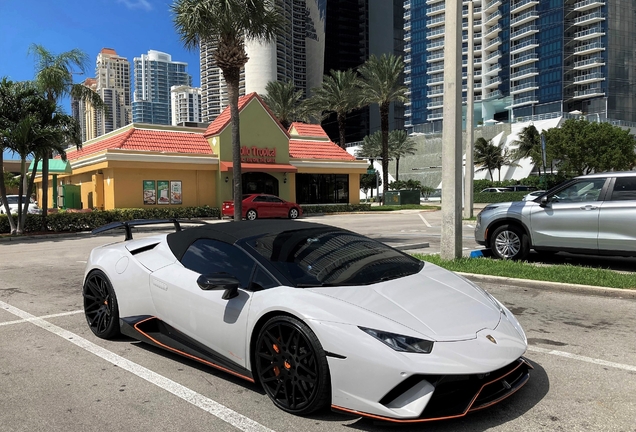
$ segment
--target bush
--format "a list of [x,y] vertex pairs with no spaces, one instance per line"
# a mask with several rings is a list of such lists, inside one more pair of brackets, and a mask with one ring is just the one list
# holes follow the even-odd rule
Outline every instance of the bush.
[[347,204],[326,204],[322,205],[301,205],[301,208],[304,214],[308,215],[310,214],[337,213],[346,212],[367,211],[372,207],[368,204],[361,204],[357,205]]
[[474,180],[473,187],[474,194],[478,194],[482,190],[486,188],[497,187],[507,187],[517,185],[533,186],[539,189],[547,190],[569,179],[569,178],[562,174],[559,173],[555,174],[549,174],[540,176],[532,176],[517,180],[504,180],[500,182],[499,181],[483,180]]
[[515,201],[521,201],[522,198],[530,192],[524,191],[522,192],[511,192],[495,193],[491,192],[479,193],[474,193],[473,198],[473,203],[493,203]]
[[[119,209],[102,211],[82,212],[60,211],[47,214],[47,227],[49,231],[58,232],[70,232],[90,230],[111,222],[139,219],[169,219],[218,218],[220,214],[219,209],[206,206],[198,207],[152,208],[142,209]],[[28,214],[26,219],[25,232],[36,232],[41,230],[41,215]],[[10,233],[7,215],[0,215],[0,233]]]

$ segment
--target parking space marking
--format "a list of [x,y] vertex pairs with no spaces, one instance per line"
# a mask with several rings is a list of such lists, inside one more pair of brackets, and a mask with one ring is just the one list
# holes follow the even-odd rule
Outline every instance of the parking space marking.
[[429,222],[425,219],[423,215],[421,213],[417,215],[419,215],[419,216],[428,228],[431,228],[432,227]]
[[533,346],[529,346],[528,351],[536,352],[568,358],[586,362],[589,363],[605,366],[636,372],[636,366],[629,365],[612,362],[578,355],[566,352],[556,350],[552,350]]
[[245,432],[274,432],[274,431],[249,418],[242,415],[221,404],[198,393],[182,385],[144,367],[107,350],[73,333],[10,305],[0,300],[0,307],[8,312],[21,318],[68,341],[85,350],[145,380],[224,421],[229,424]]
[[[39,317],[33,317],[36,319],[45,319],[58,317],[72,315],[85,312],[82,310],[77,310],[73,311],[67,312],[62,313],[52,314]],[[9,325],[22,323],[34,321],[30,318],[28,319],[23,319],[5,322],[0,322],[0,326],[5,326]]]

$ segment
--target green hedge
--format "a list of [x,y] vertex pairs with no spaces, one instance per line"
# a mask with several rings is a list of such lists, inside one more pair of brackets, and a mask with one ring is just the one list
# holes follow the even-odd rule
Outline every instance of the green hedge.
[[[55,213],[47,214],[47,229],[54,232],[90,230],[111,222],[138,219],[165,219],[218,218],[220,213],[218,208],[204,206],[198,207],[152,208],[144,209],[120,209],[104,211],[78,212],[62,211]],[[34,232],[41,231],[41,215],[27,214],[25,232]],[[7,215],[0,215],[0,233],[10,233]]]
[[371,208],[371,204],[361,204],[357,205],[347,204],[326,204],[322,205],[300,205],[304,215],[308,215],[313,214],[351,212],[363,211],[367,211]]
[[531,192],[529,191],[523,191],[521,192],[508,192],[496,193],[494,192],[474,193],[473,200],[474,203],[493,203],[515,201],[521,201],[524,196]]

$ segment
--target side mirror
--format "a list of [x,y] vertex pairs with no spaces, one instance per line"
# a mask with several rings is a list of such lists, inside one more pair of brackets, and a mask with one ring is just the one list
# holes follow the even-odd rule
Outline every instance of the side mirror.
[[202,275],[197,279],[197,283],[202,290],[224,290],[223,299],[228,300],[238,296],[238,290],[239,282],[237,278],[228,273],[222,272]]
[[540,201],[540,205],[541,207],[545,207],[549,204],[549,200],[547,195],[542,197],[541,197]]

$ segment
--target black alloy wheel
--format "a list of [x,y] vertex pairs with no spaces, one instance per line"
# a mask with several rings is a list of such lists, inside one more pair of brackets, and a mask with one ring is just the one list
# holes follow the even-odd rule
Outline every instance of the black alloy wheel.
[[308,326],[296,319],[285,316],[271,318],[259,332],[256,348],[255,358],[257,375],[267,394],[277,407],[287,412],[298,415],[307,415],[326,406],[330,399],[330,381],[327,362],[325,353],[318,339]]
[[118,304],[114,291],[110,282],[105,274],[99,270],[95,270],[89,274],[84,284],[83,292],[85,316],[90,329],[98,338],[108,339],[114,338],[120,334]]

